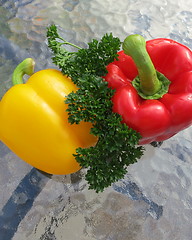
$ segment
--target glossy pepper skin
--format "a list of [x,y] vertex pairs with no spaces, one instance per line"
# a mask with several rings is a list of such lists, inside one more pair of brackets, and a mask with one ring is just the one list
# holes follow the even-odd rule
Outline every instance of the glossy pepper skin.
[[152,40],[146,42],[146,48],[156,70],[165,75],[171,83],[169,86],[168,92],[158,99],[142,99],[132,84],[133,79],[138,75],[138,70],[132,58],[124,53],[124,51],[119,51],[119,60],[107,65],[108,73],[105,78],[108,82],[110,87],[116,90],[113,100],[114,105],[113,110],[122,115],[123,120],[127,125],[140,133],[142,137],[139,144],[147,144],[156,141],[164,141],[192,124],[192,53],[190,49],[183,45],[175,41],[168,39],[161,38]]
[[8,147],[22,159],[31,165],[45,172],[53,174],[69,174],[77,171],[81,168],[72,155],[78,147],[87,147],[94,144],[96,141],[95,137],[89,133],[91,126],[89,123],[81,123],[78,125],[68,123],[68,116],[66,110],[67,106],[64,102],[66,96],[72,91],[76,91],[76,87],[69,78],[63,75],[60,71],[52,69],[38,71],[30,77],[26,84],[18,84],[9,89],[0,102],[0,140],[5,143]]

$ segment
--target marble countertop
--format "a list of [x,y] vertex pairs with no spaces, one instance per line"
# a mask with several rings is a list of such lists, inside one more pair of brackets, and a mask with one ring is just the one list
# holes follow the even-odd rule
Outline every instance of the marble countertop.
[[[45,175],[30,166],[20,159],[0,141],[0,239],[5,240],[130,240],[192,240],[192,231],[191,227],[192,215],[192,128],[190,127],[166,141],[160,146],[155,148],[150,145],[146,146],[145,154],[139,161],[128,168],[128,172],[124,179],[114,184],[103,192],[98,194],[90,190],[82,176],[83,170],[67,176]],[[143,35],[147,40],[160,37],[171,38],[192,48],[192,2],[188,0],[165,0],[159,1],[141,0],[118,0],[57,0],[53,1],[27,0],[0,0],[0,98],[11,86],[11,77],[13,70],[17,64],[27,57],[33,57],[36,61],[36,71],[45,68],[54,67],[51,60],[51,54],[47,48],[46,35],[46,29],[49,24],[55,23],[62,29],[62,33],[66,39],[82,46],[93,38],[100,38],[107,32],[111,32],[122,40],[128,35],[137,33]]]

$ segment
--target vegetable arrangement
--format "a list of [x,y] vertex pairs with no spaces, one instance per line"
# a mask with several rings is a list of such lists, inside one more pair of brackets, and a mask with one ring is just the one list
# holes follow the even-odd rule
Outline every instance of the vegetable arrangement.
[[[0,139],[14,152],[25,161],[37,168],[50,174],[69,174],[77,171],[82,167],[87,168],[86,180],[89,184],[89,188],[97,192],[102,191],[116,181],[124,177],[127,171],[127,166],[137,161],[143,155],[144,149],[142,145],[167,139],[192,124],[192,114],[190,110],[192,106],[192,53],[188,48],[172,40],[166,39],[157,39],[146,42],[140,35],[129,35],[122,44],[123,50],[120,51],[121,45],[119,38],[115,38],[112,34],[106,34],[100,41],[92,40],[86,49],[81,48],[64,40],[58,33],[56,25],[52,25],[47,30],[48,45],[53,53],[53,61],[61,71],[53,69],[42,70],[33,74],[34,63],[32,59],[26,59],[15,70],[13,76],[13,87],[5,94],[0,103]],[[24,74],[32,75],[24,85],[22,78]],[[77,49],[70,53],[64,45],[72,46]]]

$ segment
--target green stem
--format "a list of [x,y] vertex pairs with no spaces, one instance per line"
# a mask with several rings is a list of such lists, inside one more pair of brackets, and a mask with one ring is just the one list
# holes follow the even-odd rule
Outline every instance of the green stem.
[[158,92],[161,88],[161,83],[158,78],[157,75],[156,70],[154,66],[146,49],[146,43],[145,39],[141,36],[137,34],[133,35],[131,35],[126,38],[123,43],[123,49],[125,53],[126,54],[132,57],[137,67],[139,75],[140,83],[140,89],[143,94],[149,96],[151,96]]
[[82,48],[76,45],[66,41],[66,40],[61,37],[58,38],[64,42],[60,44],[63,45],[64,44],[65,45],[69,45],[76,48],[80,50],[81,48],[82,50]]
[[12,81],[13,85],[19,84],[23,84],[23,76],[26,74],[30,76],[34,73],[34,69],[35,63],[33,59],[31,58],[27,58],[21,62],[15,69],[12,76]]

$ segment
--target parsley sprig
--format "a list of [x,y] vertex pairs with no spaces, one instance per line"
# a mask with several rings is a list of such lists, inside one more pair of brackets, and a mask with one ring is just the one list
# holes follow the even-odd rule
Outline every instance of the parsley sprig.
[[[106,66],[115,59],[118,59],[118,54],[121,44],[119,38],[115,38],[112,34],[105,34],[100,41],[94,39],[89,43],[87,48],[81,48],[63,39],[58,33],[56,25],[51,25],[47,30],[48,45],[53,53],[53,61],[61,70],[65,74],[71,78],[73,82],[80,88],[75,92],[70,93],[65,101],[68,105],[68,119],[71,124],[77,124],[83,121],[92,123],[91,133],[98,137],[98,143],[93,147],[76,149],[75,157],[82,167],[87,168],[87,173],[85,177],[89,184],[89,189],[93,189],[97,192],[102,191],[113,183],[123,178],[127,171],[127,166],[137,161],[143,155],[143,148],[137,145],[141,135],[132,129],[127,127],[127,125],[122,123],[122,119],[120,115],[112,111],[112,103],[111,99],[115,91],[110,89],[102,77],[107,73]],[[76,48],[77,51],[71,52],[66,49],[65,45],[69,45]]]

